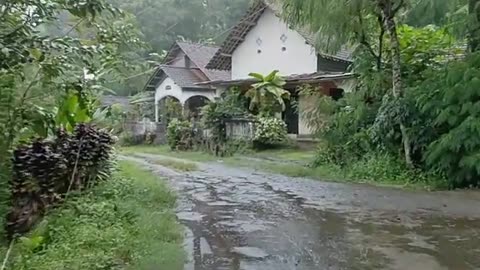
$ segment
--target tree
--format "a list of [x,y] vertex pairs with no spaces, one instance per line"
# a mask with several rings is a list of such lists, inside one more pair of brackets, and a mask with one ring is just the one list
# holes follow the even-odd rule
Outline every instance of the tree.
[[280,106],[282,111],[286,110],[286,105],[284,99],[290,99],[290,93],[282,88],[286,83],[281,77],[277,75],[279,71],[275,70],[266,76],[256,73],[251,73],[248,75],[259,81],[253,85],[245,94],[246,97],[250,98],[250,104],[249,109],[252,111],[258,109],[259,113],[264,113],[269,115],[273,115],[279,110],[275,110]]
[[[380,25],[380,29],[385,29],[390,38],[392,74],[392,94],[397,99],[402,98],[403,94],[401,57],[397,31],[397,16],[400,10],[405,7],[406,0],[343,0],[339,1],[335,0],[285,0],[284,5],[286,16],[292,23],[308,27],[320,37],[328,41],[333,40],[333,46],[330,44],[318,44],[321,49],[326,49],[332,51],[339,50],[342,46],[354,43],[358,43],[368,48],[368,44],[365,40],[366,25],[362,24],[363,18],[376,17]],[[410,166],[413,166],[411,155],[411,147],[410,140],[404,123],[400,124],[403,141],[403,145],[406,163]],[[321,12],[325,10],[329,12]]]
[[[114,23],[124,18],[119,10],[101,0],[69,1],[59,0],[43,1],[21,0],[7,0],[0,3],[0,131],[0,184],[7,183],[2,179],[8,179],[9,166],[11,157],[10,152],[17,144],[30,140],[32,136],[45,138],[52,135],[54,129],[61,127],[70,129],[76,123],[89,121],[94,112],[94,107],[98,104],[97,97],[103,93],[107,78],[115,78],[121,68],[129,64],[127,59],[120,53],[122,47],[136,48],[142,43],[131,24]],[[48,29],[59,16],[68,17],[69,25],[63,27],[59,33],[48,33]],[[80,29],[85,31],[82,36]]]
[[480,0],[469,0],[468,8],[470,16],[469,25],[469,49],[473,52],[480,51]]

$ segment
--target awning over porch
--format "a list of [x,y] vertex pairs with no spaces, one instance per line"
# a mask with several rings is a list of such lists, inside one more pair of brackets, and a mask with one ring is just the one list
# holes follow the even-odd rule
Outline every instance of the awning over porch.
[[[318,83],[327,82],[340,81],[354,78],[356,76],[352,73],[336,72],[314,72],[316,73],[300,74],[296,74],[283,77],[287,84],[287,86],[293,86],[307,84],[314,84]],[[218,80],[202,82],[196,83],[196,85],[225,86],[231,86],[250,85],[259,82],[254,78],[245,78],[247,79],[225,80]]]

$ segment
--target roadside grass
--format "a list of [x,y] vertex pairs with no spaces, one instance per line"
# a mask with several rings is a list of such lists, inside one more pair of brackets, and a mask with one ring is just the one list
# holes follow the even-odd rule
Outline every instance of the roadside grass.
[[[315,151],[291,148],[268,150],[256,152],[250,152],[247,154],[224,158],[218,158],[203,152],[172,152],[165,146],[134,146],[120,149],[124,153],[147,153],[158,154],[166,156],[171,156],[182,159],[204,162],[222,160],[225,165],[240,167],[246,167],[262,171],[284,175],[292,177],[301,177],[324,181],[351,183],[369,184],[377,186],[381,186],[419,190],[434,190],[445,189],[446,182],[437,177],[416,172],[408,171],[403,168],[397,168],[395,164],[385,159],[369,158],[346,167],[342,167],[331,164],[322,165],[315,167],[308,166],[315,159]],[[251,157],[264,160],[252,160]]]
[[282,149],[266,150],[252,153],[254,154],[251,154],[255,157],[269,159],[275,159],[287,161],[295,161],[307,163],[312,162],[315,157],[315,150],[305,150],[294,148],[284,148]]
[[163,155],[164,156],[177,158],[190,160],[195,161],[214,161],[219,159],[214,156],[204,152],[196,151],[185,151],[183,152],[173,151],[166,145],[151,146],[149,145],[141,145],[137,146],[120,147],[120,153],[127,154],[142,153]]
[[120,171],[109,181],[101,184],[90,191],[70,197],[67,202],[48,213],[40,225],[26,237],[18,240],[13,249],[7,269],[20,270],[39,270],[62,269],[76,270],[85,269],[93,270],[108,269],[167,269],[178,270],[183,269],[185,256],[182,247],[182,238],[183,232],[175,217],[174,210],[176,197],[161,180],[148,171],[141,169],[134,163],[122,161],[120,165]]
[[194,163],[185,161],[169,159],[157,159],[153,162],[159,165],[183,172],[189,172],[198,170],[198,165]]
[[[291,177],[307,178],[324,181],[332,182],[355,183],[398,188],[403,188],[417,190],[430,190],[445,189],[445,187],[435,179],[424,175],[413,175],[407,172],[401,173],[395,176],[386,176],[383,171],[379,172],[365,172],[370,169],[366,166],[361,166],[358,164],[354,166],[345,168],[333,165],[321,165],[317,167],[311,167],[300,164],[290,163],[265,161],[261,163],[243,159],[240,157],[224,160],[225,165],[250,168],[261,171],[283,175]],[[417,176],[416,182],[411,180]],[[377,175],[377,177],[372,177],[372,175]]]

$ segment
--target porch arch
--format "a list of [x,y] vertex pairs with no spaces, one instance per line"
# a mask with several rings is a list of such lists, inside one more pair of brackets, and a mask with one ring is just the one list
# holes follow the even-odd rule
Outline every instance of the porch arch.
[[186,99],[183,106],[185,112],[189,118],[192,117],[195,119],[199,118],[201,110],[202,107],[206,105],[210,102],[212,101],[208,96],[202,95],[193,95]]
[[165,95],[161,97],[155,102],[155,121],[158,122],[163,121],[168,121],[168,119],[172,118],[179,117],[182,115],[183,111],[183,105],[179,98],[176,97],[171,95]]

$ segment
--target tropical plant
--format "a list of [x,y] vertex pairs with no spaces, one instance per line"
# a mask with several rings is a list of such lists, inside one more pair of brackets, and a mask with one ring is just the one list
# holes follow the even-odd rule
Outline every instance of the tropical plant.
[[193,141],[194,136],[193,125],[189,121],[185,121],[177,119],[172,119],[167,127],[167,140],[168,144],[172,150],[182,150],[180,151],[190,150],[193,148],[194,140]]
[[432,70],[431,75],[426,81],[418,86],[420,95],[418,102],[421,112],[426,114],[432,123],[431,129],[434,135],[427,148],[425,158],[427,165],[431,168],[445,173],[450,178],[450,184],[452,188],[475,186],[480,186],[480,159],[479,155],[480,149],[480,113],[479,109],[480,95],[480,53],[470,55],[465,61],[459,61],[449,64],[444,70]]
[[276,74],[280,71],[276,70],[265,76],[257,73],[251,73],[248,75],[257,80],[245,94],[246,97],[250,98],[250,104],[249,108],[251,112],[257,109],[259,113],[272,116],[277,112],[283,111],[287,108],[284,100],[290,98],[290,93],[282,88],[286,83],[284,79]]
[[[399,39],[397,22],[399,18],[400,11],[410,5],[414,1],[398,0],[376,0],[372,1],[362,0],[344,0],[340,1],[326,0],[285,0],[284,4],[285,16],[294,24],[308,27],[316,33],[319,41],[327,41],[329,43],[321,42],[317,44],[320,49],[335,52],[341,48],[350,44],[360,44],[364,51],[368,51],[377,58],[377,70],[381,67],[384,42],[383,37],[384,33],[388,34],[389,40],[388,49],[391,74],[391,92],[394,99],[402,99],[405,94],[405,84],[402,77],[402,69],[401,46]],[[411,139],[405,123],[401,121],[399,125],[403,147],[404,156],[407,164],[413,167]],[[376,47],[372,45],[372,35],[380,33]],[[377,24],[372,24],[373,17],[377,20]],[[372,48],[379,48],[377,54]],[[320,12],[327,9],[329,12]]]

